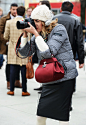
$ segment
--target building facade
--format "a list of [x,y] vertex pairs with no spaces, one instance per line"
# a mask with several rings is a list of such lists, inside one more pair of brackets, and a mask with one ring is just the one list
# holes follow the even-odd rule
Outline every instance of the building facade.
[[11,3],[16,3],[20,6],[21,5],[25,6],[24,2],[26,1],[23,0],[0,0],[0,6],[3,10],[3,15],[5,15],[10,11],[10,7]]
[[[61,13],[60,12],[60,8],[62,4],[63,1],[64,3],[64,0],[49,0],[49,1],[51,5],[52,10],[54,13],[55,14]],[[81,6],[79,0],[70,0],[73,4],[74,5],[73,12],[75,14],[80,17],[81,13]],[[25,6],[26,8],[29,7],[35,8],[38,4],[40,0],[25,0]]]

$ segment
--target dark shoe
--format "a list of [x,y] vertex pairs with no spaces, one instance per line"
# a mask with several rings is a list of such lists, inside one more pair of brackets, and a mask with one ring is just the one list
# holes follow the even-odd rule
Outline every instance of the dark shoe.
[[7,81],[7,89],[10,89],[10,82]]
[[76,91],[76,89],[74,87],[73,93],[77,92]]
[[73,109],[71,106],[69,110],[72,111]]
[[38,94],[41,94],[43,92],[39,91]]
[[20,80],[16,80],[15,83],[15,87],[18,88],[22,88],[22,86],[20,82]]
[[39,91],[43,90],[42,89],[42,86],[38,88],[36,88],[33,90]]
[[12,95],[13,96],[14,95],[14,91],[8,91],[7,93],[8,95]]
[[30,93],[28,92],[22,92],[22,96],[30,96]]
[[0,70],[2,68],[3,64],[0,66]]
[[3,59],[3,63],[5,60],[6,59]]

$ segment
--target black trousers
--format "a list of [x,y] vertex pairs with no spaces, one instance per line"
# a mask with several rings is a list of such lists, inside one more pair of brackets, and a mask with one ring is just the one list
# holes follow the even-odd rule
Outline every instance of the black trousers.
[[[6,75],[6,79],[9,83],[10,79],[10,64],[6,64],[6,68],[5,71]],[[16,76],[15,80],[20,80],[20,74],[19,76],[20,72],[20,67],[17,67],[16,75],[15,78]]]
[[22,82],[22,90],[23,92],[27,92],[27,85],[26,72],[26,65],[21,66],[19,65],[14,65],[10,64],[10,91],[14,91],[14,86],[16,75],[17,69],[20,69],[21,70]]

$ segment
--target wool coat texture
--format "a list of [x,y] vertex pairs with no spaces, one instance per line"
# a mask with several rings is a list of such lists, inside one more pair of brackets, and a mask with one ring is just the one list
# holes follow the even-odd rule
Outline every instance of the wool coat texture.
[[24,19],[20,17],[14,17],[16,18],[7,21],[6,23],[4,35],[4,38],[9,41],[8,50],[8,62],[6,63],[11,64],[16,64],[22,66],[22,65],[26,65],[28,61],[28,56],[26,59],[22,59],[18,57],[17,56],[15,50],[17,42],[20,36],[23,32],[22,30],[18,29],[17,29],[16,25],[17,21],[22,20]]

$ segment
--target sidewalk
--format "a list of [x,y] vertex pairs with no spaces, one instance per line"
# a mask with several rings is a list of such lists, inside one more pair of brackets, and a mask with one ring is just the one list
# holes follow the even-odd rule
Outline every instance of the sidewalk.
[[[17,88],[15,90],[15,94],[16,95],[12,96],[7,95],[6,83],[5,76],[5,63],[7,62],[4,62],[4,65],[0,71],[0,125],[36,125],[36,109],[37,111],[38,97],[41,95],[38,95],[37,91],[35,91],[32,89],[39,87],[39,85],[35,80],[35,79],[28,80],[27,85],[27,89],[31,94],[31,96],[25,97],[23,97],[21,96],[22,90]],[[79,76],[77,78],[76,92],[74,93],[73,98],[73,110],[70,114],[70,125],[86,125],[86,60],[85,62],[85,71],[83,67],[83,69],[78,69],[79,72]],[[59,125],[58,121],[50,119],[47,119],[47,125]],[[37,65],[35,65],[34,67],[36,70]],[[78,68],[78,62],[76,62],[77,66]]]

